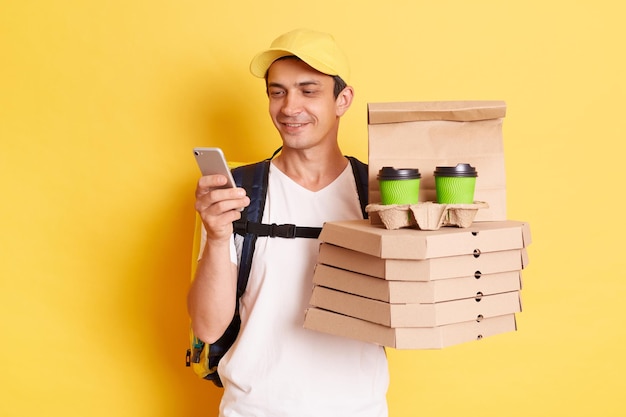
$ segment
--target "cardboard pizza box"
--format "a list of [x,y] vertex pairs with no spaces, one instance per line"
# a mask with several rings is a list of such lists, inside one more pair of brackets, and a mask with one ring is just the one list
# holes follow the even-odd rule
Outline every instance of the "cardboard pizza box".
[[315,286],[310,301],[310,305],[342,314],[391,327],[431,327],[504,315],[521,311],[521,303],[519,291],[488,295],[479,292],[472,298],[438,302],[434,303],[403,303],[393,304],[323,287]]
[[319,239],[324,242],[385,259],[424,259],[518,249],[523,249],[531,243],[530,229],[528,223],[516,221],[478,222],[467,228],[446,227],[436,230],[403,229],[391,230],[387,229],[383,226],[372,225],[367,219],[350,221],[328,222],[324,224]]
[[394,328],[314,307],[306,310],[304,327],[308,329],[342,337],[345,337],[399,349],[439,349],[508,332],[517,331],[515,314],[510,314],[478,320],[474,320],[433,327],[406,327]]
[[393,303],[431,303],[468,298],[472,298],[479,292],[486,295],[515,291],[520,291],[522,287],[521,272],[516,270],[489,274],[478,272],[470,276],[429,281],[391,281],[322,264],[318,264],[315,269],[313,283],[318,286],[329,288],[377,300]]

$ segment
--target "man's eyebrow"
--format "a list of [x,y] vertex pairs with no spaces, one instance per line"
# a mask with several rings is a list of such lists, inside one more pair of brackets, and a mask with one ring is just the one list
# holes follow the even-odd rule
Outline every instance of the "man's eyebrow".
[[307,80],[309,81],[305,81],[298,83],[298,86],[303,87],[301,86],[319,85],[321,84],[321,82],[314,80]]
[[[307,80],[309,81],[304,81],[297,83],[298,88],[299,87],[304,87],[314,85],[319,85],[322,83],[321,82],[313,80]],[[282,88],[286,88],[283,84],[276,82],[269,82],[267,87]]]

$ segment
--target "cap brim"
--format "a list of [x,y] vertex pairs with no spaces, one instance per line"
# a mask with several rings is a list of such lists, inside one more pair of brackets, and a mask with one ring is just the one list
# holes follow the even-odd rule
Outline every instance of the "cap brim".
[[336,73],[334,70],[318,60],[301,53],[297,53],[286,49],[275,49],[271,48],[256,55],[251,62],[250,66],[250,70],[253,75],[260,78],[264,78],[269,68],[273,62],[282,57],[289,56],[296,56],[316,70],[322,73],[332,76],[341,75]]
[[259,78],[264,78],[267,71],[273,62],[277,59],[285,56],[294,55],[292,52],[281,49],[269,49],[256,55],[251,62],[250,66],[250,70],[253,75]]

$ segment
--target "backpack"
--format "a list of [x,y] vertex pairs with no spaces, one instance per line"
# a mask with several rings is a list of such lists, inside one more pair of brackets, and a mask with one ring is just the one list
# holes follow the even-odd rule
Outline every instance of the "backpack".
[[[218,363],[234,342],[239,332],[241,322],[239,314],[239,299],[243,294],[246,288],[251,267],[256,240],[258,236],[264,236],[286,238],[318,238],[322,228],[314,227],[302,227],[291,224],[266,224],[260,223],[265,205],[269,168],[271,160],[278,152],[280,147],[271,157],[260,162],[235,168],[231,171],[238,187],[244,188],[251,201],[249,206],[243,210],[241,218],[233,223],[235,233],[244,237],[242,250],[237,279],[237,299],[234,317],[224,333],[217,341],[211,344],[206,344],[195,336],[190,327],[190,348],[186,353],[186,366],[193,368],[194,373],[204,379],[211,381],[219,387],[223,387],[217,369]],[[354,157],[347,156],[351,165],[356,183],[363,218],[367,218],[366,208],[368,201],[368,166]]]

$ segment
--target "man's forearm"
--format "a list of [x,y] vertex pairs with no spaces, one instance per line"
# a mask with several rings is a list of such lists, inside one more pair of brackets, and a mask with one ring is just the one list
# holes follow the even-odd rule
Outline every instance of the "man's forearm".
[[187,302],[194,332],[199,339],[207,343],[212,343],[223,334],[234,315],[236,298],[237,266],[230,261],[230,247],[229,242],[212,242],[208,241],[205,247],[189,291]]

